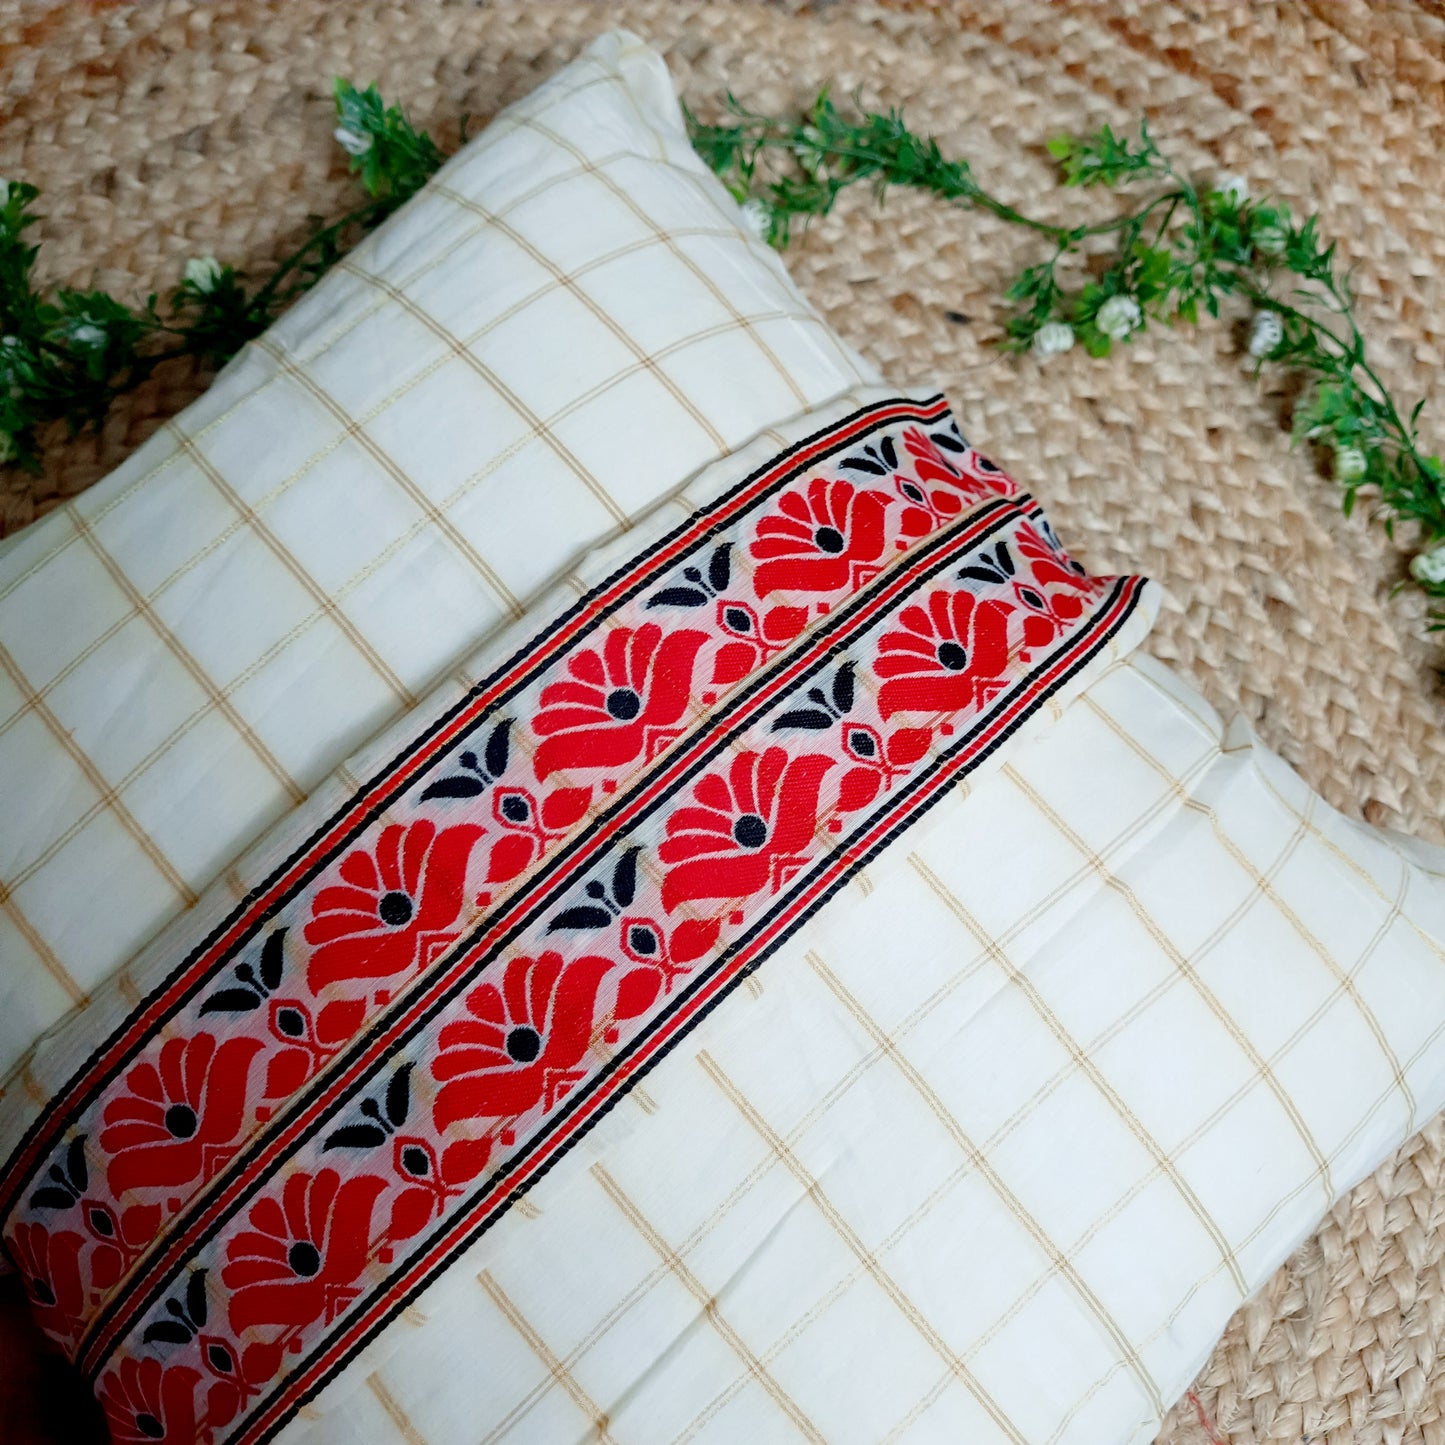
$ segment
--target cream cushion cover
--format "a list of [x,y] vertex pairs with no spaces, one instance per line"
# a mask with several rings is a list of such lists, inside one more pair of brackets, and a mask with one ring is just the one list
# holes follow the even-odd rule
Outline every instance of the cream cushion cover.
[[[953,792],[854,880],[284,1429],[287,1442],[523,1440],[1146,1441],[1229,1318],[1339,1195],[1445,1101],[1445,855],[1340,818],[1236,722],[1226,725],[1185,685],[1128,646],[1078,698],[1048,711],[988,772]],[[0,793],[3,797],[0,1070],[87,995],[0,1095],[0,1152],[165,960],[166,941],[130,960],[212,882],[238,897],[266,870],[304,815],[342,797],[420,706],[433,709],[536,623],[527,610],[556,584],[571,587],[788,443],[886,393],[812,313],[689,150],[662,64],[632,37],[610,36],[497,123],[123,469],[0,553]]]
[[307,795],[355,747],[394,718],[599,541],[622,531],[688,474],[767,428],[876,375],[822,323],[689,146],[664,64],[633,37],[614,35],[497,119],[405,207],[221,374],[213,388],[104,481],[0,547],[0,1077],[32,1042],[201,891],[259,831]]

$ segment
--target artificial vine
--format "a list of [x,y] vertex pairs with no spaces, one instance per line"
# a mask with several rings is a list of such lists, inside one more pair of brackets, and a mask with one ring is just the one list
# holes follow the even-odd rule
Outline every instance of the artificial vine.
[[[726,116],[713,124],[687,114],[691,143],[737,198],[757,235],[783,250],[800,224],[827,214],[850,185],[909,186],[963,207],[981,209],[1038,237],[1050,248],[1045,258],[1024,268],[1004,295],[1011,309],[1002,346],[1047,359],[1077,345],[1100,357],[1155,322],[1193,322],[1235,297],[1252,306],[1247,347],[1251,365],[1290,367],[1308,382],[1292,418],[1295,438],[1327,449],[1347,514],[1363,494],[1388,530],[1408,522],[1419,532],[1410,575],[1431,600],[1430,627],[1445,630],[1445,467],[1421,449],[1417,424],[1423,401],[1405,416],[1372,365],[1354,315],[1349,280],[1313,216],[1298,221],[1282,204],[1252,198],[1237,178],[1202,187],[1174,167],[1141,123],[1137,138],[1117,137],[1108,126],[1086,139],[1058,138],[1048,144],[1066,186],[1148,187],[1141,202],[1104,222],[1067,227],[1033,218],[985,191],[965,160],[947,158],[936,140],[910,131],[900,111],[843,113],[825,92],[795,121],[757,114],[728,97]],[[25,239],[39,192],[21,181],[0,184],[0,460],[38,467],[38,429],[59,419],[75,430],[100,422],[114,400],[172,357],[191,356],[216,366],[261,332],[352,244],[415,193],[446,159],[441,147],[376,92],[336,81],[337,137],[367,197],[358,207],[314,231],[259,284],[211,257],[192,258],[163,308],[156,293],[134,308],[99,290],[38,292],[32,277],[36,251]]]

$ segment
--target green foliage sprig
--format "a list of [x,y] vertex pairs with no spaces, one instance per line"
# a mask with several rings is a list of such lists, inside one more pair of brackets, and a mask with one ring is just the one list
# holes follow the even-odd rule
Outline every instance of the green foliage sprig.
[[[843,113],[824,90],[808,110],[791,121],[752,112],[729,96],[724,118],[712,123],[687,114],[692,145],[743,205],[747,222],[770,244],[784,249],[800,226],[829,213],[847,188],[865,182],[881,197],[893,185],[918,189],[965,208],[981,209],[1048,242],[1049,255],[1023,268],[1004,296],[1011,308],[1001,345],[1046,359],[1077,345],[1100,357],[1155,322],[1191,324],[1235,297],[1253,307],[1246,348],[1255,371],[1268,362],[1292,369],[1308,382],[1292,418],[1295,439],[1327,449],[1347,514],[1363,493],[1391,532],[1397,523],[1414,524],[1421,547],[1410,573],[1432,601],[1432,626],[1445,629],[1445,474],[1439,457],[1423,452],[1417,429],[1422,402],[1405,418],[1371,363],[1354,315],[1349,280],[1311,216],[1299,222],[1282,203],[1252,199],[1236,179],[1201,187],[1174,166],[1141,123],[1137,137],[1117,136],[1108,126],[1086,139],[1060,137],[1047,144],[1067,187],[1149,187],[1143,201],[1100,223],[1066,226],[1034,218],[986,191],[966,160],[947,157],[937,139],[912,132],[900,111]],[[446,159],[440,146],[371,88],[336,80],[336,135],[366,196],[362,204],[310,233],[260,284],[210,257],[193,258],[162,307],[158,294],[131,308],[101,290],[38,292],[32,277],[36,251],[26,238],[38,192],[29,184],[0,181],[0,460],[38,466],[37,429],[60,419],[74,430],[101,421],[114,399],[171,357],[192,356],[217,366],[265,328],[361,237],[417,191]]]
[[1302,373],[1308,385],[1294,413],[1295,438],[1328,449],[1347,514],[1363,492],[1392,534],[1397,523],[1414,523],[1422,549],[1412,562],[1411,575],[1432,600],[1432,628],[1445,628],[1445,482],[1440,458],[1423,451],[1417,428],[1422,402],[1405,418],[1372,365],[1354,315],[1348,277],[1320,236],[1317,217],[1297,221],[1284,204],[1250,198],[1242,181],[1230,179],[1203,188],[1174,167],[1142,123],[1137,138],[1117,136],[1108,126],[1086,139],[1060,137],[1047,144],[1066,186],[1150,187],[1143,202],[1103,222],[1065,227],[1029,216],[984,190],[966,161],[948,159],[935,139],[912,133],[899,112],[842,114],[825,91],[795,122],[752,113],[729,96],[726,118],[711,124],[688,115],[694,146],[741,202],[760,235],[779,248],[788,244],[796,224],[827,214],[847,187],[868,182],[880,195],[895,184],[923,190],[955,204],[986,211],[1051,243],[1051,254],[1021,271],[1005,295],[1012,307],[1002,346],[1048,358],[1079,344],[1098,357],[1147,328],[1150,318],[1170,325],[1219,315],[1224,301],[1235,296],[1254,307],[1246,345],[1253,368],[1275,363]]
[[0,181],[0,460],[38,467],[38,429],[61,420],[74,432],[101,421],[117,396],[137,385],[168,360],[187,355],[217,367],[263,330],[353,244],[418,190],[446,157],[430,136],[412,126],[400,109],[386,106],[374,86],[362,92],[342,79],[334,84],[338,126],[334,132],[366,194],[366,200],[335,221],[315,224],[305,240],[254,288],[239,271],[208,256],[189,260],[179,283],[163,300],[153,292],[140,307],[127,306],[104,291],[61,288],[46,296],[35,285],[33,269],[38,251],[25,234],[36,221],[37,188],[25,183]]

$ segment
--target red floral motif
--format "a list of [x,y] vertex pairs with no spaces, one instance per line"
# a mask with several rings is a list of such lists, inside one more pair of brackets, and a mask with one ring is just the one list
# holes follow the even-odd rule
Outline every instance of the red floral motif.
[[361,978],[387,978],[427,962],[456,937],[452,930],[464,902],[468,859],[483,829],[467,823],[440,830],[427,818],[408,825],[392,824],[383,829],[372,853],[358,848],[345,857],[338,870],[341,882],[321,889],[313,899],[311,916],[303,936],[315,948],[307,964],[307,984],[314,993],[335,982]]
[[21,1277],[34,1319],[43,1331],[57,1340],[67,1340],[75,1333],[82,1319],[85,1301],[78,1260],[85,1241],[81,1235],[72,1231],[49,1232],[42,1224],[20,1222],[9,1242],[11,1257]]
[[913,461],[915,474],[925,483],[942,482],[959,489],[971,505],[991,495],[1012,496],[1017,490],[1016,484],[999,468],[971,448],[962,447],[956,456],[949,456],[930,435],[919,427],[909,427],[903,434],[904,447]]
[[714,655],[711,677],[714,684],[729,685],[754,671],[801,632],[806,625],[808,609],[781,605],[767,609],[760,615],[750,604],[734,599],[722,599],[716,604],[717,627],[725,635],[735,640],[724,643]]
[[663,907],[670,912],[686,900],[747,897],[768,887],[777,889],[802,862],[817,826],[820,784],[835,760],[815,753],[790,758],[784,748],[773,746],[761,752],[744,752],[735,757],[725,774],[705,774],[693,788],[694,805],[679,807],[666,821],[666,839],[659,845],[659,859],[668,866],[662,886]]
[[114,1285],[153,1241],[163,1218],[162,1206],[155,1204],[134,1204],[117,1214],[107,1203],[87,1200],[81,1202],[81,1210],[92,1244],[88,1262],[91,1284],[95,1289],[106,1291]]
[[545,795],[540,802],[525,788],[503,785],[492,794],[492,815],[502,832],[488,854],[486,873],[487,883],[509,881],[524,871],[584,815],[591,800],[591,788],[558,788]]
[[1012,591],[1024,610],[1023,639],[1026,646],[1033,647],[1045,645],[1061,635],[1083,612],[1086,598],[1095,588],[1095,584],[1078,564],[1065,554],[1049,530],[1037,529],[1025,521],[1019,528],[1016,541],[1021,557],[1029,563],[1032,578],[1015,579]]
[[876,574],[885,546],[884,520],[889,498],[884,493],[856,488],[850,481],[816,477],[801,488],[784,492],[778,499],[776,512],[761,519],[749,552],[758,565],[753,584],[760,597],[776,591],[829,592],[860,586]]
[[567,660],[569,678],[545,686],[532,728],[543,740],[533,760],[539,782],[561,769],[616,768],[640,756],[651,756],[673,736],[689,700],[694,662],[707,634],[691,628],[665,634],[659,624],[648,622],[636,628],[615,628],[600,648],[579,650]]
[[882,681],[878,697],[879,710],[886,720],[901,711],[932,713],[960,711],[986,702],[1004,688],[1003,674],[1008,662],[1008,605],[995,599],[979,600],[972,592],[938,590],[928,596],[922,605],[909,605],[898,615],[899,628],[883,635],[873,669]]
[[598,990],[614,960],[588,954],[566,963],[557,951],[546,951],[536,957],[518,956],[509,961],[499,982],[485,982],[468,994],[465,1003],[471,1018],[447,1024],[439,1033],[439,1052],[430,1069],[441,1086],[432,1112],[438,1131],[461,1119],[508,1118],[525,1112],[540,1103],[548,1110],[579,1075],[576,1069],[590,1042]]
[[359,1029],[365,1017],[366,1008],[363,1000],[334,1000],[324,1005],[314,1019],[308,1004],[297,998],[284,997],[271,1000],[268,1011],[268,1024],[271,1036],[285,1046],[271,1056],[267,1066],[264,1095],[268,1099],[285,1097],[298,1088]]
[[157,1064],[143,1061],[126,1074],[126,1092],[106,1105],[98,1144],[108,1156],[107,1185],[117,1199],[133,1188],[176,1188],[194,1181],[208,1179],[232,1156],[243,1122],[250,1065],[262,1046],[259,1040],[240,1036],[221,1043],[209,1032],[169,1039],[162,1047]]
[[198,1372],[186,1366],[164,1367],[157,1358],[122,1358],[118,1370],[107,1375],[98,1395],[108,1424],[113,1445],[194,1445],[197,1437],[195,1414],[195,1388],[200,1378]]
[[721,919],[684,919],[669,931],[665,924],[644,916],[624,916],[619,922],[619,943],[622,955],[640,967],[631,969],[618,980],[613,1018],[620,1021],[639,1016],[650,1008],[661,993],[670,992],[676,979],[689,971],[691,965],[713,947],[721,931]]
[[242,1406],[257,1395],[261,1388],[280,1371],[283,1347],[278,1343],[255,1341],[238,1353],[232,1342],[213,1334],[201,1334],[197,1342],[201,1360],[211,1378],[206,1397],[206,1425],[212,1428],[223,1426],[235,1418]]
[[342,1180],[336,1169],[323,1169],[314,1174],[296,1173],[285,1180],[280,1201],[264,1197],[256,1201],[248,1215],[251,1228],[236,1235],[228,1244],[221,1280],[229,1296],[228,1318],[233,1331],[240,1332],[261,1324],[303,1327],[321,1318],[329,1323],[357,1294],[354,1284],[367,1264],[373,1208],[387,1182],[369,1173]]
[[1036,579],[1045,584],[1062,584],[1086,593],[1094,590],[1097,584],[1079,563],[1065,552],[1047,521],[1041,518],[1037,525],[1028,521],[1021,521],[1015,536],[1015,541],[1021,555],[1030,565]]

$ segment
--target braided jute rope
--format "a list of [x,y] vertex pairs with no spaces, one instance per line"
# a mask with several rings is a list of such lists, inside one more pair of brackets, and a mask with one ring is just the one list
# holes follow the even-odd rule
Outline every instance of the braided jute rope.
[[[625,23],[662,48],[685,95],[705,113],[727,89],[769,111],[797,107],[825,81],[873,106],[900,104],[1005,198],[1054,218],[1101,199],[1057,190],[1042,141],[1147,114],[1163,146],[1199,172],[1230,171],[1320,217],[1356,270],[1360,317],[1387,383],[1405,400],[1437,392],[1426,446],[1445,451],[1445,396],[1439,395],[1445,284],[1445,8],[1439,1],[989,0],[925,7],[667,3],[663,0],[592,4],[170,0],[108,6],[0,0],[0,172],[43,187],[42,275],[55,282],[104,285],[134,298],[172,285],[186,256],[206,252],[258,270],[298,241],[310,213],[338,214],[351,192],[330,137],[330,77],[372,81],[445,137],[463,112],[482,117],[532,88],[603,27]],[[1038,247],[1001,223],[900,192],[881,214],[867,195],[850,196],[789,255],[794,276],[836,327],[898,381],[935,380],[951,393],[972,439],[1038,488],[1067,538],[1094,569],[1144,569],[1177,597],[1149,644],[1225,709],[1238,708],[1332,803],[1353,815],[1439,840],[1445,787],[1445,707],[1417,596],[1391,593],[1405,555],[1362,516],[1346,521],[1314,457],[1286,446],[1282,385],[1255,386],[1240,366],[1240,334],[1228,324],[1150,334],[1103,363],[1074,352],[1042,368],[995,352],[1001,290]],[[1445,1125],[1437,1119],[1335,1210],[1319,1233],[1240,1314],[1160,1438],[1175,1445],[1209,1442],[1445,1442]],[[51,439],[43,477],[8,474],[0,484],[0,526],[11,530],[88,485],[203,389],[207,377],[177,365],[122,402],[97,438]]]

